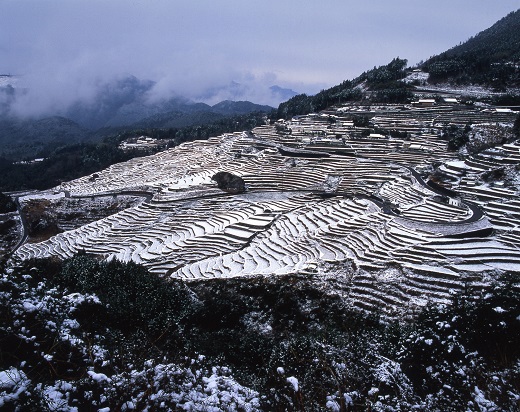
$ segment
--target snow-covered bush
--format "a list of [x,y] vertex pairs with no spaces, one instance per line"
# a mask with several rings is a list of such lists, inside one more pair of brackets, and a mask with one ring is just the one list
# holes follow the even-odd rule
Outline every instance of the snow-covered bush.
[[[341,297],[318,287],[308,275],[204,282],[188,284],[165,283],[135,264],[103,263],[83,255],[62,263],[55,261],[35,261],[19,268],[4,270],[0,276],[0,409],[23,411],[139,410],[244,411],[266,410],[399,411],[518,410],[520,397],[520,294],[514,275],[502,279],[490,288],[479,290],[469,289],[446,306],[428,306],[413,323],[384,323],[375,315],[361,313],[348,306]],[[143,289],[143,300],[135,294]]]
[[509,125],[497,124],[476,124],[471,127],[471,130],[468,134],[468,139],[466,146],[469,153],[478,153],[486,149],[494,147],[504,143],[512,139],[513,137],[513,133],[512,129]]
[[452,305],[428,307],[420,315],[414,329],[403,343],[403,348],[398,358],[405,372],[414,385],[416,393],[423,399],[428,410],[456,411],[461,410],[474,410],[486,400],[487,405],[485,410],[514,410],[520,406],[520,382],[518,372],[518,362],[520,358],[520,293],[517,280],[512,277],[507,277],[493,285],[490,290],[476,291],[468,290],[466,294],[455,296]]
[[[258,393],[234,381],[230,368],[207,362],[203,356],[187,357],[163,347],[154,334],[157,323],[152,320],[143,324],[121,324],[125,309],[111,307],[114,303],[127,304],[126,299],[132,299],[128,292],[143,287],[145,297],[149,297],[154,285],[166,289],[164,283],[142,278],[143,272],[130,265],[127,271],[126,289],[116,297],[112,295],[119,286],[113,280],[126,275],[122,264],[105,265],[81,255],[61,265],[47,261],[33,262],[29,265],[2,273],[0,279],[0,343],[2,350],[0,361],[0,406],[8,410],[31,411],[71,411],[109,408],[113,410],[174,410],[179,408],[192,411],[227,410],[259,410]],[[165,295],[175,297],[175,293],[165,294],[156,289],[159,299],[148,299],[148,308],[142,300],[128,310],[130,321],[145,321],[144,316],[154,316],[150,309],[158,311],[157,318],[168,320],[167,315],[179,320],[168,311],[177,310],[178,301],[164,302]],[[98,290],[99,296],[86,291],[96,286],[95,279],[107,287]],[[93,279],[93,283],[83,287],[77,286],[87,279]],[[179,337],[174,327],[172,334]],[[164,324],[165,330],[172,325]],[[106,285],[112,279],[111,287]]]

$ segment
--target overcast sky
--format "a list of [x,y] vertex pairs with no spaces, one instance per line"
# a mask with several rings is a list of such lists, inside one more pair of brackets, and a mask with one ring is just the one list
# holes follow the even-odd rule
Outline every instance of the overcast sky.
[[268,86],[277,85],[312,94],[322,89],[355,77],[365,70],[387,63],[394,57],[406,58],[411,65],[447,49],[487,28],[504,16],[520,7],[520,0],[321,0],[76,0],[0,0],[0,74],[20,75],[33,94],[33,99],[43,104],[64,104],[75,99],[92,97],[100,84],[128,75],[157,81],[152,98],[161,99],[173,92],[190,97],[201,96],[209,88],[219,88],[233,81],[249,86],[251,100],[261,103],[272,103],[262,90]]

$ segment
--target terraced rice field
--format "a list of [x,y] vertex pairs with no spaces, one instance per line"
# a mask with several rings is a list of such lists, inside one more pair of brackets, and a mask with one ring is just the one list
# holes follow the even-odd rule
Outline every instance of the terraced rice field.
[[[520,240],[518,186],[467,185],[467,177],[475,174],[475,179],[498,165],[519,165],[520,143],[511,143],[495,149],[501,156],[468,157],[461,161],[455,153],[446,152],[445,143],[434,136],[419,132],[426,122],[430,129],[442,114],[408,110],[405,121],[400,117],[391,125],[418,126],[408,145],[401,139],[370,139],[357,136],[349,139],[302,143],[311,133],[327,133],[327,121],[313,117],[298,118],[292,125],[293,135],[280,135],[271,126],[262,126],[249,133],[237,133],[185,144],[152,156],[134,159],[99,172],[97,177],[89,176],[66,183],[55,189],[74,197],[126,192],[152,193],[151,199],[103,219],[57,235],[44,242],[24,245],[16,251],[16,259],[52,256],[69,257],[80,250],[106,258],[140,262],[161,276],[186,280],[307,273],[311,276],[342,279],[338,289],[353,305],[366,310],[379,310],[388,316],[404,315],[429,301],[446,301],[454,291],[462,289],[469,281],[485,285],[495,276],[506,271],[520,272]],[[442,169],[453,177],[454,188],[462,199],[442,196],[424,182],[414,170],[428,169],[434,163],[443,164]],[[210,177],[221,170],[243,177],[248,187],[247,193],[233,195],[220,191]],[[310,148],[330,153],[328,157],[283,156],[277,148],[281,147]],[[386,123],[393,113],[388,110],[377,121]],[[410,148],[414,144],[423,147],[420,152]],[[479,206],[468,206],[466,198]]]

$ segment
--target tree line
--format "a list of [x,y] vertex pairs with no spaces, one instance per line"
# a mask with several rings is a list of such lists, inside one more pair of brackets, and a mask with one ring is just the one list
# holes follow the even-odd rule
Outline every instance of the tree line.
[[[205,139],[225,133],[251,129],[265,122],[266,112],[255,112],[250,114],[227,117],[212,123],[201,125],[165,129],[157,128],[147,128],[122,131],[118,134],[106,136],[99,143],[78,143],[70,145],[64,145],[57,148],[45,148],[37,154],[36,158],[40,157],[44,159],[36,162],[16,162],[4,157],[0,157],[0,192],[35,189],[42,190],[54,187],[64,181],[72,180],[95,172],[108,167],[113,164],[126,161],[132,158],[151,154],[166,147],[174,147],[184,142],[200,139]],[[119,146],[121,142],[131,137],[137,137],[143,135],[151,137],[165,141],[163,146],[155,149],[144,150],[122,150]]]
[[[294,116],[307,114],[320,111],[337,104],[368,99],[373,102],[384,103],[408,103],[413,98],[412,87],[400,81],[406,76],[406,70],[407,60],[396,57],[390,63],[365,72],[353,80],[346,80],[340,84],[321,91],[315,95],[311,96],[304,94],[297,95],[285,102],[280,104],[276,112],[276,118],[288,119]],[[363,89],[369,89],[369,93],[363,92]]]
[[520,10],[511,13],[487,29],[463,43],[427,60],[421,67],[430,74],[429,81],[434,83],[450,81],[462,84],[479,84],[494,87],[500,90],[509,87],[518,87],[520,83]]

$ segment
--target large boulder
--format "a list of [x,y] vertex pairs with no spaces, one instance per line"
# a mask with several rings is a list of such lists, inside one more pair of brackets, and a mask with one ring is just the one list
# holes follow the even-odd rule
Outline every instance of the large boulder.
[[222,190],[233,194],[242,193],[246,191],[246,186],[244,180],[240,177],[228,172],[217,172],[211,179],[217,183],[218,187]]

